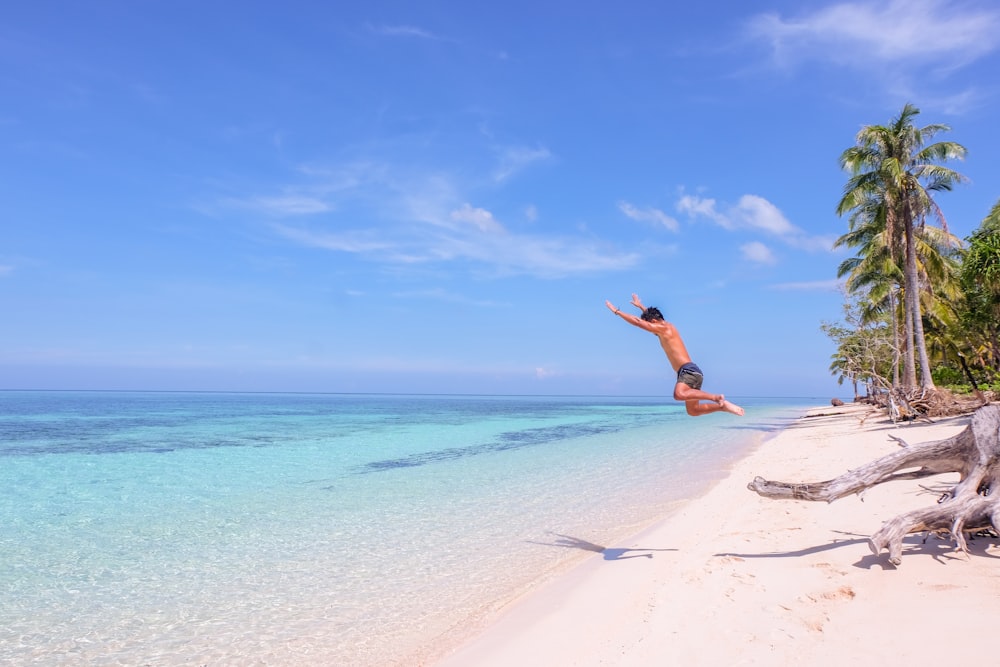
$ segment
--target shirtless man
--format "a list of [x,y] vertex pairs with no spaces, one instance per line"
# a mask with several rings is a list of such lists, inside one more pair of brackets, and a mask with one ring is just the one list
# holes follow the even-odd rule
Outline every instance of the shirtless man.
[[701,391],[703,375],[700,369],[692,362],[681,337],[673,325],[665,321],[661,312],[655,307],[645,308],[637,295],[632,294],[632,304],[642,312],[641,318],[622,312],[608,300],[605,305],[616,315],[633,325],[656,335],[672,367],[677,373],[677,381],[673,395],[674,399],[685,402],[688,415],[700,416],[722,411],[742,416],[745,409],[726,400],[723,394],[711,394]]

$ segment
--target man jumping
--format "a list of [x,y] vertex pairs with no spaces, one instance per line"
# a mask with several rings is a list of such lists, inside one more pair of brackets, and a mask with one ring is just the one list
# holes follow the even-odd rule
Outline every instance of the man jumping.
[[605,305],[616,315],[633,325],[656,335],[672,367],[678,373],[673,395],[674,399],[685,402],[687,413],[692,416],[700,416],[723,411],[739,416],[744,415],[744,409],[726,400],[723,394],[711,394],[701,391],[703,380],[703,374],[699,367],[692,362],[681,337],[673,325],[665,321],[661,312],[655,307],[645,308],[637,295],[633,294],[631,303],[642,312],[641,317],[623,313],[608,300]]

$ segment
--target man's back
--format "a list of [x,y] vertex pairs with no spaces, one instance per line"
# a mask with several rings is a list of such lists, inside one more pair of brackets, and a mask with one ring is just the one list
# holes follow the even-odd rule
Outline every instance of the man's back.
[[684,364],[692,361],[686,349],[686,347],[678,331],[671,323],[664,321],[650,323],[649,330],[656,334],[664,351],[674,370],[676,371]]

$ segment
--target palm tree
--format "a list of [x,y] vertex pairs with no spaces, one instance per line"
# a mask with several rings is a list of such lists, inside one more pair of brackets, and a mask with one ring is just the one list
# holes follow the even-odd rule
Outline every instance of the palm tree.
[[916,107],[906,104],[899,116],[886,125],[863,126],[856,138],[856,145],[844,151],[840,158],[841,166],[851,174],[837,208],[838,215],[863,212],[875,206],[884,206],[885,230],[890,248],[902,248],[903,269],[904,323],[906,340],[903,384],[907,389],[916,386],[916,354],[921,368],[921,387],[934,388],[924,335],[919,295],[921,286],[918,265],[918,237],[929,215],[938,219],[946,231],[947,224],[931,193],[950,190],[956,182],[964,180],[962,175],[936,163],[943,160],[965,157],[966,149],[955,142],[938,142],[927,145],[927,141],[940,132],[949,130],[949,126],[934,124],[920,128],[914,127],[913,120],[920,112]]
[[[861,323],[866,324],[881,320],[888,314],[894,342],[893,387],[900,386],[899,367],[899,353],[904,344],[899,323],[905,320],[905,314],[900,307],[899,296],[904,294],[903,248],[900,243],[889,235],[886,226],[886,207],[883,200],[876,194],[851,213],[849,220],[850,230],[835,241],[834,247],[848,247],[857,249],[857,255],[843,261],[838,268],[838,277],[847,277],[845,288],[849,294],[866,297],[859,307]],[[921,293],[920,297],[925,306],[925,312],[932,313],[940,319],[942,299],[949,303],[959,299],[960,293],[955,267],[956,252],[961,245],[960,239],[941,229],[924,225],[916,230],[916,256]],[[906,355],[907,371],[912,373],[914,355]]]

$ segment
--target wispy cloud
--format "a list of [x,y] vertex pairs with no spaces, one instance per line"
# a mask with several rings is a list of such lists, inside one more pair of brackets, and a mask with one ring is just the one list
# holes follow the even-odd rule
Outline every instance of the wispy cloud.
[[282,217],[286,216],[307,215],[326,212],[331,210],[331,205],[317,197],[302,195],[286,195],[288,196],[258,197],[233,203],[239,207],[251,209],[261,213]]
[[439,301],[467,306],[482,307],[490,307],[509,306],[509,304],[503,304],[489,300],[475,299],[440,288],[406,291],[393,292],[392,296],[399,299],[407,299],[430,300]]
[[641,209],[628,202],[623,201],[619,203],[619,208],[625,216],[631,219],[642,222],[650,222],[674,232],[678,232],[679,224],[677,220],[658,209],[650,207]]
[[[378,240],[376,232],[363,230],[340,232],[329,232],[313,230],[281,224],[276,224],[271,227],[277,234],[302,245],[336,251],[369,255],[379,253],[391,254],[397,248],[394,244]],[[405,261],[402,256],[395,256],[396,261]]]
[[369,29],[373,32],[379,35],[391,37],[411,37],[436,40],[441,38],[429,31],[419,27],[410,25],[368,25]]
[[[790,71],[811,62],[831,64],[850,69],[864,76],[874,76],[880,79],[888,93],[899,98],[940,98],[939,108],[956,114],[979,102],[981,94],[966,83],[956,84],[966,89],[954,93],[955,84],[946,76],[1000,49],[1000,8],[993,4],[939,0],[884,0],[874,2],[842,2],[792,16],[770,13],[756,15],[746,25],[748,37],[767,45],[775,65]],[[916,92],[915,87],[932,88],[937,84],[949,92]]]
[[843,285],[843,281],[836,279],[831,280],[779,283],[769,286],[769,289],[781,291],[841,291]]
[[496,182],[504,182],[520,171],[535,163],[550,159],[552,155],[548,149],[543,147],[530,148],[524,147],[507,147],[500,150],[498,164],[493,173],[493,177]]
[[634,267],[641,259],[638,254],[617,252],[591,240],[566,237],[514,234],[499,230],[485,230],[475,225],[435,228],[430,226],[362,231],[331,232],[276,224],[275,231],[290,240],[303,245],[354,254],[370,261],[397,264],[440,263],[470,263],[484,271],[498,275],[524,274],[550,278],[604,271],[618,271]]
[[941,0],[889,0],[880,2],[835,4],[790,19],[775,13],[757,15],[749,21],[748,29],[751,35],[769,42],[778,61],[787,65],[809,58],[838,62],[860,67],[871,67],[873,62],[900,63],[923,67],[926,62],[950,68],[965,65],[995,50],[1000,44],[1000,11],[995,5],[981,9],[970,3],[958,3]]
[[[345,187],[342,170],[330,170],[339,177],[334,203],[321,200],[314,205],[308,202],[274,202],[265,197],[249,197],[243,203],[258,205],[262,215],[278,211],[298,214],[302,221],[295,223],[288,219],[269,223],[271,229],[280,236],[297,244],[351,254],[368,261],[394,265],[446,264],[492,275],[529,275],[552,278],[596,272],[625,270],[639,264],[640,256],[636,253],[619,251],[609,244],[588,236],[511,231],[492,211],[463,200],[461,185],[447,175],[422,173],[405,175],[387,168],[358,170],[353,187]],[[312,190],[323,191],[325,186],[321,181],[311,186]],[[321,179],[324,172],[316,170],[311,175]]]
[[223,198],[214,205],[202,207],[209,210],[234,209],[277,218],[315,215],[336,210],[338,200],[353,198],[371,184],[384,180],[383,166],[367,161],[359,161],[335,167],[319,167],[312,165],[301,165],[295,170],[307,180],[304,184],[280,186],[275,194]]
[[10,265],[0,265],[0,277],[5,277],[3,276],[9,275],[14,272],[14,267]]
[[550,368],[540,367],[535,367],[535,375],[536,379],[544,381],[544,380],[562,375],[562,373],[556,370]]

